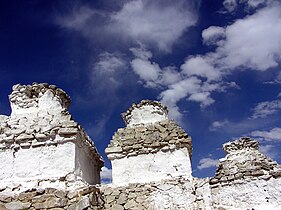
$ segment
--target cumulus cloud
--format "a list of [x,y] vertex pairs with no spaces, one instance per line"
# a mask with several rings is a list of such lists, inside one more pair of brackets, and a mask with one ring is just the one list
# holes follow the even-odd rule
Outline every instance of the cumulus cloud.
[[207,57],[204,57],[199,55],[197,56],[193,56],[189,57],[183,65],[181,65],[182,73],[188,76],[190,76],[194,75],[206,78],[209,80],[218,80],[221,76],[221,74],[219,70],[214,68],[213,63],[212,65],[212,60]]
[[248,68],[255,70],[265,71],[269,68],[277,66],[280,60],[281,44],[281,23],[281,5],[276,5],[267,7],[250,16],[240,20],[238,20],[234,23],[226,28],[226,40],[223,45],[218,48],[217,52],[222,58],[222,64],[231,69],[239,67]]
[[111,183],[112,181],[112,169],[110,169],[106,167],[102,167],[100,175],[101,177],[101,182],[104,183]]
[[214,167],[218,164],[219,160],[218,159],[214,159],[210,157],[207,157],[200,159],[199,163],[197,167],[200,170],[209,168]]
[[221,41],[225,38],[225,29],[222,27],[214,26],[212,26],[202,31],[202,34],[203,42],[208,45],[220,45]]
[[264,118],[268,116],[269,115],[276,113],[281,110],[281,100],[277,99],[279,100],[267,101],[261,102],[256,105],[253,110],[253,114],[252,117],[253,119],[260,118]]
[[151,52],[142,47],[140,48],[132,48],[130,49],[136,57],[131,61],[131,66],[134,72],[137,74],[147,87],[164,87],[171,84],[178,82],[181,78],[180,74],[176,69],[176,68],[172,66],[168,66],[161,69],[159,65],[156,63],[151,61],[152,56]]
[[[208,68],[206,67],[206,72],[213,72],[216,68],[216,72],[221,74],[221,76],[227,74],[232,70],[241,69],[250,69],[260,71],[264,71],[270,68],[275,67],[279,64],[281,57],[280,58],[281,48],[281,8],[280,4],[274,4],[259,10],[254,14],[238,20],[232,24],[224,28],[216,27],[212,26],[204,30],[202,35],[206,43],[207,41],[216,42],[216,37],[220,38],[219,44],[215,52],[208,53],[205,55],[195,56],[200,58],[200,64],[208,64]],[[191,57],[186,60],[184,65],[188,65],[195,57]]]
[[[169,116],[179,122],[182,115],[177,105],[179,101],[185,98],[190,101],[198,102],[202,108],[211,105],[214,101],[210,94],[215,91],[222,92],[229,88],[237,88],[236,84],[232,82],[229,83],[218,81],[220,74],[216,72],[214,68],[211,67],[213,72],[204,71],[209,68],[208,64],[204,65],[200,62],[205,60],[196,57],[191,63],[182,65],[180,70],[173,66],[167,66],[162,68],[156,63],[151,61],[152,59],[152,53],[141,46],[140,48],[132,48],[130,49],[136,57],[131,62],[131,66],[133,70],[139,77],[146,87],[155,88],[162,90],[158,97],[161,101],[163,103],[168,106],[170,111]],[[197,68],[200,72],[196,72]]]
[[281,128],[275,127],[277,128],[274,128],[268,131],[263,131],[257,130],[250,133],[251,136],[256,137],[263,140],[268,141],[281,141]]

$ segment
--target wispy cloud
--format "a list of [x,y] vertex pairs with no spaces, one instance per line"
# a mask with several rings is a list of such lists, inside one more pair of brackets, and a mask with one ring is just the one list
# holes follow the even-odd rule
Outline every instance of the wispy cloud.
[[228,120],[224,120],[222,121],[214,121],[211,125],[209,129],[211,131],[216,131],[216,130],[221,128],[227,125],[229,122]]
[[275,128],[274,128],[268,131],[264,131],[260,130],[252,131],[250,134],[251,136],[256,137],[265,141],[281,141],[281,128],[277,127]]
[[123,1],[121,7],[114,11],[97,10],[83,6],[76,8],[67,15],[57,17],[57,23],[63,27],[81,32],[86,38],[94,42],[98,39],[99,41],[104,43],[104,36],[120,42],[127,43],[136,43],[140,42],[143,44],[153,46],[164,52],[168,52],[188,28],[196,24],[197,20],[197,12],[196,12],[198,3],[191,1],[179,0],[175,2],[168,0],[157,0],[153,1],[145,0],[137,0],[133,1]]
[[196,12],[193,12],[192,1],[186,1],[182,0],[176,1],[166,1],[168,0],[161,1],[137,0],[125,3],[122,9],[116,13],[111,15],[112,22],[111,26],[113,31],[118,33],[121,35],[145,44],[154,44],[161,50],[166,51],[170,51],[171,47],[188,28],[196,23],[197,19]]
[[281,100],[277,99],[279,100],[267,101],[261,102],[256,105],[253,110],[252,118],[254,119],[259,118],[264,118],[275,113],[276,113],[281,110]]
[[214,159],[210,157],[205,157],[201,159],[200,159],[199,163],[197,167],[200,170],[209,168],[213,167],[217,167],[215,166],[217,165],[219,161],[218,159]]

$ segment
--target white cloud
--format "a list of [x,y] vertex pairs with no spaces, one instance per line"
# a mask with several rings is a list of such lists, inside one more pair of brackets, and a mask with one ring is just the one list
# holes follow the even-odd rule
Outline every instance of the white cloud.
[[[219,45],[215,52],[209,53],[194,57],[189,57],[183,66],[188,65],[193,62],[194,58],[200,59],[195,66],[200,70],[198,72],[204,76],[211,74],[216,68],[216,73],[223,75],[229,73],[230,70],[235,70],[238,68],[251,69],[253,70],[264,71],[270,68],[277,66],[280,61],[281,47],[281,8],[280,4],[273,4],[258,11],[252,15],[248,16],[243,19],[239,19],[232,24],[222,29],[218,27],[211,26],[203,31],[202,35],[205,39],[205,42],[212,40],[214,36],[219,36]],[[205,70],[201,70],[199,65],[202,65]],[[223,41],[220,38],[225,37]],[[216,74],[216,78],[220,78]]]
[[112,169],[110,169],[106,167],[102,167],[101,173],[100,174],[101,178],[101,182],[104,183],[108,183],[112,182]]
[[225,120],[221,121],[214,121],[210,127],[209,129],[210,131],[214,131],[218,130],[218,129],[223,127],[227,125],[229,122],[228,120]]
[[189,57],[183,65],[181,65],[182,73],[188,75],[186,76],[190,76],[194,75],[207,78],[209,80],[218,80],[221,76],[221,72],[220,74],[219,70],[214,68],[211,62],[207,57],[197,56],[191,56],[193,57]]
[[142,47],[140,48],[132,48],[130,49],[136,57],[131,61],[131,66],[133,70],[144,82],[146,87],[164,87],[168,85],[173,84],[181,80],[181,78],[180,74],[176,69],[176,68],[172,66],[168,66],[161,69],[159,65],[156,63],[151,61],[152,56],[151,52]]
[[192,1],[186,1],[182,0],[174,1],[165,1],[134,0],[136,1],[129,1],[125,3],[122,9],[114,14],[111,15],[112,24],[110,26],[112,31],[119,33],[121,36],[125,36],[133,40],[135,40],[145,44],[155,44],[160,50],[169,51],[173,45],[188,28],[196,23],[197,17],[192,6]]
[[195,93],[191,94],[189,98],[187,99],[191,101],[199,102],[201,107],[205,107],[210,105],[215,102],[210,96],[210,92],[197,92],[199,93]]
[[154,87],[157,86],[159,74],[160,74],[161,70],[158,64],[148,61],[150,60],[145,60],[138,58],[136,58],[131,61],[131,65],[133,70],[140,78],[146,82],[146,86],[150,87]]
[[214,167],[218,164],[219,160],[218,159],[214,159],[209,157],[205,158],[200,159],[199,163],[197,167],[200,170],[208,168]]
[[[146,87],[164,89],[159,95],[161,102],[168,106],[170,111],[169,113],[170,117],[180,122],[181,114],[179,109],[176,103],[185,98],[190,101],[198,102],[202,108],[210,105],[215,102],[210,93],[216,91],[222,92],[229,88],[237,88],[236,84],[232,82],[228,83],[212,81],[221,75],[212,68],[213,72],[205,72],[204,66],[200,65],[201,59],[199,58],[194,58],[195,62],[190,65],[186,64],[181,67],[183,71],[179,71],[176,67],[168,66],[162,68],[156,63],[152,62],[152,53],[142,47],[138,48],[132,48],[130,49],[136,57],[131,62],[131,66],[133,70],[140,78]],[[197,66],[202,73],[196,71],[192,72]],[[206,76],[210,80],[205,81]]]
[[270,0],[243,0],[246,1],[249,7],[255,8],[263,4],[270,2],[273,2]]
[[276,113],[281,110],[281,100],[275,100],[271,101],[267,101],[258,103],[253,110],[253,113],[252,118],[256,119],[257,118],[263,118],[268,116],[269,115]]
[[225,0],[223,3],[223,5],[226,9],[228,12],[232,12],[236,9],[237,5],[237,4],[236,0]]
[[105,52],[99,55],[98,60],[98,61],[94,63],[93,68],[92,75],[91,79],[93,84],[98,84],[103,87],[108,87],[105,89],[114,89],[120,85],[121,83],[120,78],[121,80],[121,75],[124,74],[124,73],[127,68],[127,63],[124,58],[123,60],[122,55]]
[[111,74],[115,72],[123,69],[126,68],[126,62],[120,55],[116,54],[108,53],[109,52],[105,52],[99,55],[99,60],[94,65],[95,70],[107,74]]
[[[281,5],[272,1],[262,1],[242,0],[238,1],[224,0],[224,6],[233,11],[240,3],[256,9],[251,14],[224,27],[212,26],[202,31],[203,42],[208,45],[215,45],[217,49],[203,55],[194,55],[187,57],[184,63],[178,68],[171,66],[162,66],[152,60],[152,52],[144,47],[158,48],[160,53],[170,51],[172,47],[189,28],[196,24],[197,16],[194,5],[196,1],[188,0],[171,1],[167,0],[135,0],[133,1],[122,1],[118,10],[108,12],[95,10],[84,7],[74,11],[71,15],[60,19],[60,25],[81,32],[90,40],[100,43],[100,39],[96,40],[96,36],[108,41],[105,37],[113,39],[126,43],[125,47],[129,47],[134,56],[130,63],[132,69],[146,87],[161,89],[159,99],[170,108],[170,114],[174,119],[179,120],[181,116],[180,110],[176,103],[183,99],[198,102],[202,108],[214,104],[213,92],[222,92],[231,87],[238,87],[233,83],[224,83],[224,78],[235,70],[241,69],[245,70],[249,69],[253,70],[264,71],[278,65],[281,58]],[[119,60],[120,56],[113,55],[107,60],[97,62],[94,73],[99,79],[103,75],[108,75],[109,80],[115,88],[120,84],[118,72],[127,64]],[[137,44],[143,47],[137,48],[131,48]],[[265,3],[268,5],[262,8],[258,6]],[[106,70],[98,71],[98,67]],[[116,70],[107,71],[111,67]]]
[[251,132],[250,135],[266,141],[281,141],[281,128],[275,127],[277,128],[274,128],[268,131],[259,131],[259,130]]
[[180,81],[169,86],[167,90],[162,91],[159,96],[161,102],[168,106],[170,111],[169,116],[173,119],[180,121],[181,116],[182,116],[179,109],[176,105],[177,102],[182,99],[193,93],[199,92],[202,81],[195,77],[190,77],[188,78]]
[[268,144],[266,145],[260,145],[259,149],[260,151],[260,152],[273,159],[273,160],[278,158],[279,156],[278,151],[276,151],[276,147],[277,146]]
[[226,40],[222,46],[217,49],[217,53],[222,59],[221,64],[231,69],[234,69],[238,67],[249,68],[255,70],[265,71],[269,68],[277,66],[280,60],[281,46],[281,8],[280,4],[274,5],[260,10],[256,13],[243,19],[239,20],[227,27],[225,32]]
[[214,26],[212,26],[202,31],[202,34],[203,42],[208,45],[220,45],[222,39],[223,40],[225,37],[225,29],[222,27]]
[[244,10],[253,9],[255,9],[262,5],[267,5],[265,4],[270,3],[274,1],[275,0],[225,0],[223,3],[223,5],[227,11],[231,13],[237,9],[238,7],[238,5],[244,6],[245,7]]
[[[135,0],[133,1],[120,1],[116,11],[109,11],[97,10],[84,6],[75,8],[67,15],[59,16],[56,18],[57,24],[65,28],[77,31],[79,32],[92,42],[102,42],[106,45],[107,40],[119,40],[116,42],[129,43],[140,43],[155,47],[165,52],[170,51],[173,46],[188,28],[196,24],[197,19],[196,8],[198,4],[196,1],[188,0],[179,0],[175,1],[165,0],[156,0],[152,1],[146,0]],[[111,46],[116,43],[111,42]]]

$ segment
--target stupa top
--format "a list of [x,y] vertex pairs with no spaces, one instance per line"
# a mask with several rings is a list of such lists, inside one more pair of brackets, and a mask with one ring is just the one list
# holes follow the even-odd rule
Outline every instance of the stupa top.
[[251,149],[258,150],[259,148],[259,144],[256,140],[252,139],[249,137],[242,137],[237,140],[223,144],[223,148],[225,152],[230,153],[241,150],[246,149]]
[[46,83],[34,83],[31,85],[24,85],[18,84],[13,86],[13,90],[9,97],[12,111],[12,115],[25,114],[34,112],[38,112],[42,110],[49,110],[53,112],[58,111],[56,110],[62,111],[60,110],[68,109],[70,105],[70,97],[63,90],[59,88],[54,85],[50,85]]
[[168,120],[168,111],[167,107],[159,102],[155,101],[147,100],[143,100],[138,104],[132,104],[132,105],[125,113],[121,113],[124,121],[127,126],[134,126],[146,124],[149,124],[166,120]]

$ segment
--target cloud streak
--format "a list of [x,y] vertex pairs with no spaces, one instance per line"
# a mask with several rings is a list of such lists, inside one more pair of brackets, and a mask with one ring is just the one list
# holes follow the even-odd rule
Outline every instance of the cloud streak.
[[217,167],[215,166],[217,165],[219,161],[218,159],[214,159],[209,157],[205,158],[200,159],[199,163],[197,167],[200,170],[209,168],[213,167]]

